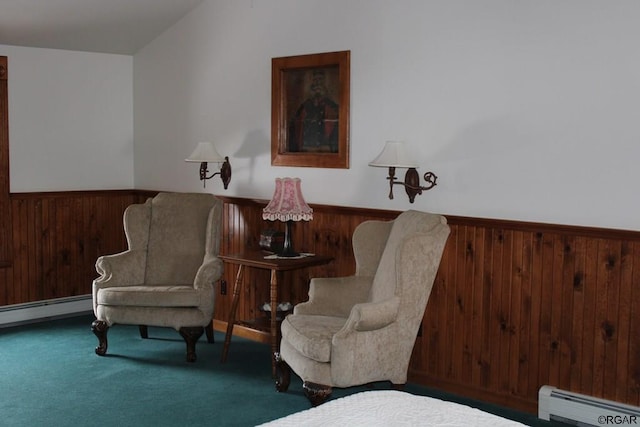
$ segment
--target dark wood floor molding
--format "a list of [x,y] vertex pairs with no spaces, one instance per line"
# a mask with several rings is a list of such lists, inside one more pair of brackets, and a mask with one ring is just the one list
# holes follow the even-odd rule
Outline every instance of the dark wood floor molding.
[[[640,406],[640,233],[631,231],[448,216],[451,232],[411,360],[410,381],[535,413],[539,386],[547,384],[581,393]],[[127,249],[121,220],[125,208],[158,193],[151,190],[110,190],[94,191],[11,194],[11,265],[0,270],[0,306],[90,293],[92,279],[96,277],[94,266],[97,257]],[[309,277],[350,275],[355,271],[350,238],[356,226],[368,219],[387,220],[394,218],[399,211],[320,205],[314,205],[314,220],[293,225],[294,247],[301,251],[331,254],[336,260],[329,265],[282,275],[281,300],[296,303],[307,299]],[[261,211],[268,201],[221,196],[224,202],[222,251],[228,253],[248,247],[257,247],[260,231],[269,228],[282,229],[282,224],[262,220]],[[248,271],[244,274],[247,287],[240,300],[239,317],[247,319],[264,316],[259,307],[269,299],[268,272]],[[223,278],[227,283],[226,295],[217,293],[215,317],[217,324],[225,323],[230,307],[236,267],[227,264]]]

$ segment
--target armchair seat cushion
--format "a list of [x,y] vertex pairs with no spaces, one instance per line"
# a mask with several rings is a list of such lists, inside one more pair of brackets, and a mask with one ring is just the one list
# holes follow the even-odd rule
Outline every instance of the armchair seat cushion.
[[347,320],[346,318],[338,317],[315,315],[297,315],[293,314],[286,317],[281,326],[282,338],[287,341],[305,356],[318,362],[329,362],[331,358],[332,337],[343,328]]
[[196,291],[193,286],[186,285],[158,286],[138,285],[140,286],[125,286],[104,288],[97,291],[97,303],[100,305],[117,306],[148,307],[198,307],[201,303],[202,294]]

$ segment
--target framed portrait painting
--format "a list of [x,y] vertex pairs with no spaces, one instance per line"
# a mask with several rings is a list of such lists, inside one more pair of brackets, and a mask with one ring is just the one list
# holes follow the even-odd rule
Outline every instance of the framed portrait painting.
[[271,146],[272,166],[294,166],[328,168],[349,168],[349,115],[350,93],[350,51],[334,52],[275,58],[272,59],[272,93]]

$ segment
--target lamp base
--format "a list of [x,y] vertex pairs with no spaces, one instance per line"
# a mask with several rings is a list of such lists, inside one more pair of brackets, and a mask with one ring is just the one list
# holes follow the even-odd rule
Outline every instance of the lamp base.
[[292,234],[291,230],[291,226],[294,221],[290,220],[286,221],[285,234],[283,246],[282,251],[277,256],[284,257],[295,257],[300,256],[298,252],[294,251],[292,242],[291,238]]

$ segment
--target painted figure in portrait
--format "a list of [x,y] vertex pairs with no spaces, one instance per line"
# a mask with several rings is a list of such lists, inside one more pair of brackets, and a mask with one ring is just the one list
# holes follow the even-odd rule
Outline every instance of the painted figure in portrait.
[[338,130],[339,106],[336,101],[337,97],[338,67],[324,67],[304,70],[293,70],[289,72],[287,77],[289,114],[287,147],[289,152],[317,152],[338,153]]

